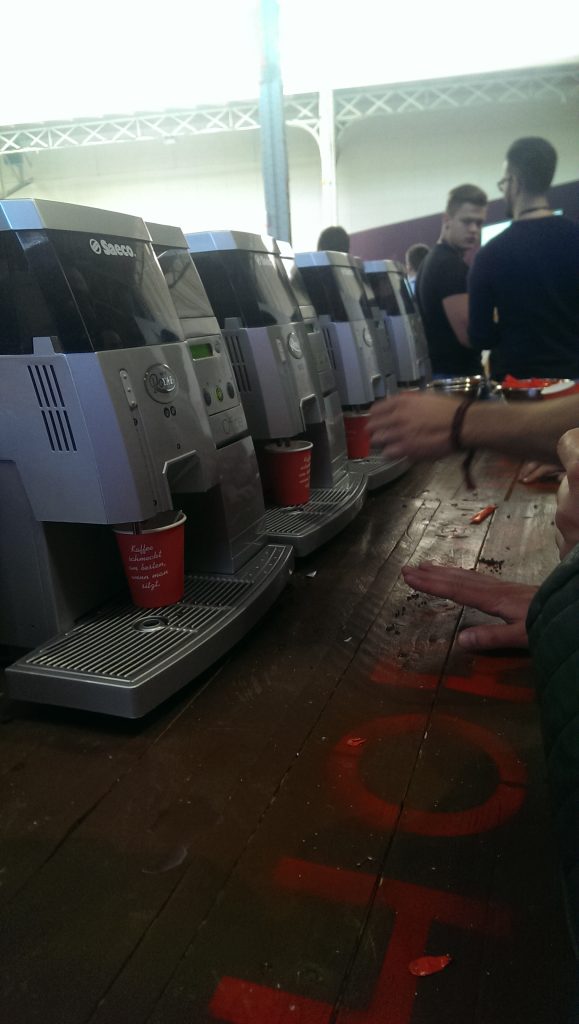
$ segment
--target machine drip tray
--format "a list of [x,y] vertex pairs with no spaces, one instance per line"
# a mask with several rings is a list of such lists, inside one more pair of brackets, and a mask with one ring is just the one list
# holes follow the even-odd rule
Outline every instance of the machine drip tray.
[[14,698],[94,711],[130,718],[141,717],[202,672],[217,660],[257,622],[285,587],[293,562],[292,547],[268,544],[234,575],[187,574],[183,600],[174,605],[152,610],[137,608],[128,602],[111,604],[83,620],[68,632],[55,637],[12,664],[6,671],[8,694]]
[[372,454],[366,459],[350,460],[348,464],[351,472],[357,472],[365,475],[367,479],[367,485],[368,491],[373,491],[395,480],[409,469],[411,464],[407,458],[391,461],[387,461],[378,453]]
[[362,467],[344,477],[344,481],[332,488],[324,489],[312,489],[310,500],[304,505],[293,507],[267,507],[265,519],[265,531],[270,541],[292,545],[296,554],[302,558],[330,539],[344,528],[359,512],[364,502],[367,485],[365,471]]

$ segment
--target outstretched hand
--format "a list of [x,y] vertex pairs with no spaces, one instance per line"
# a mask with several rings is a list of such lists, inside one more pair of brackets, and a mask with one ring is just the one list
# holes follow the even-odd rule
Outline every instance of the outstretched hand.
[[443,396],[420,392],[406,392],[378,401],[371,408],[368,423],[368,429],[374,446],[381,448],[384,456],[391,458],[408,457],[415,460],[444,456],[452,451],[451,428],[455,412],[460,405],[460,400],[449,396]]
[[500,580],[485,574],[459,568],[438,565],[430,562],[423,562],[416,566],[404,566],[401,572],[406,583],[415,590],[448,599],[503,619],[503,624],[493,624],[469,627],[461,631],[458,637],[458,645],[471,650],[511,647],[526,648],[528,643],[525,625],[528,609],[538,587]]

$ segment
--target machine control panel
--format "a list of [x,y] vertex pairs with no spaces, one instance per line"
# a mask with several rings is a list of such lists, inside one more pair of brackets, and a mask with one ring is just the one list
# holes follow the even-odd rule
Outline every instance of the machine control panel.
[[212,338],[203,341],[187,342],[197,378],[200,386],[214,439],[217,445],[223,444],[247,432],[247,424],[234,381],[231,365],[220,339]]

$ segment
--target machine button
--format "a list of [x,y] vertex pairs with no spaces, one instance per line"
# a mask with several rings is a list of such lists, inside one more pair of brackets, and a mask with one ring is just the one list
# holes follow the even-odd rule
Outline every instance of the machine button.
[[137,406],[137,402],[129,376],[126,370],[122,369],[120,372],[120,377],[124,392],[130,409],[135,409]]
[[218,401],[222,402],[224,399],[224,394],[222,388],[218,385],[215,390],[216,398],[217,396]]
[[169,407],[166,406],[163,411],[166,418],[169,418],[171,414],[170,411]]
[[292,331],[288,336],[287,340],[290,353],[294,358],[298,359],[302,357],[302,350],[296,333]]
[[230,381],[227,384],[227,391],[228,395],[231,399],[235,397],[235,390],[233,385]]
[[207,389],[203,389],[203,397],[205,402],[207,406],[210,406],[212,401],[211,395]]

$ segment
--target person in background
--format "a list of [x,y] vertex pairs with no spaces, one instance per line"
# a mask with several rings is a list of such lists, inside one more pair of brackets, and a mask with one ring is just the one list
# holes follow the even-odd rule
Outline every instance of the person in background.
[[481,229],[486,216],[487,196],[479,187],[471,184],[464,184],[452,189],[449,194],[439,239],[421,263],[416,282],[416,295],[424,326],[434,376],[442,377],[477,375],[482,373],[480,354],[470,349],[468,331],[468,299],[467,288],[468,268],[464,255],[479,245]]
[[519,377],[579,378],[579,224],[561,216],[554,216],[546,194],[556,169],[557,152],[544,138],[526,137],[517,140],[509,147],[498,187],[505,197],[506,217],[514,219],[509,227],[486,244],[476,256],[469,277],[469,319],[468,332],[471,345],[478,351],[491,349],[491,374],[499,381],[507,374]]
[[424,243],[415,243],[408,248],[405,254],[405,265],[407,277],[411,291],[415,295],[417,273],[422,262],[430,250],[429,246]]
[[349,253],[350,243],[350,238],[348,233],[342,226],[329,226],[322,230],[318,239],[317,246],[317,251],[334,251],[338,252]]

